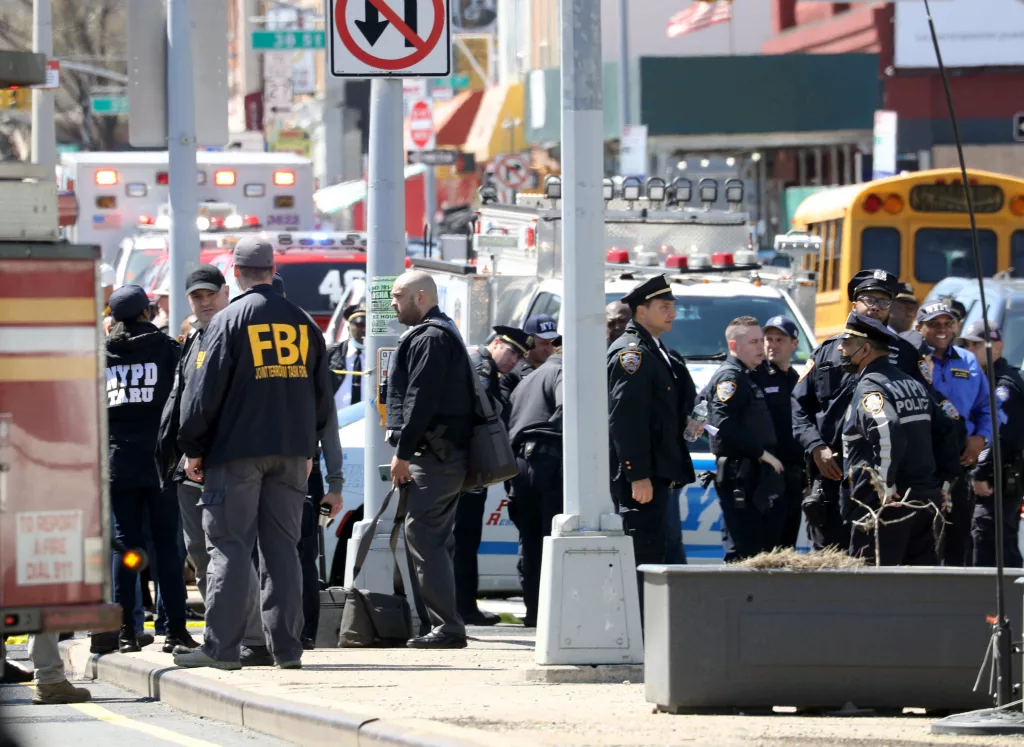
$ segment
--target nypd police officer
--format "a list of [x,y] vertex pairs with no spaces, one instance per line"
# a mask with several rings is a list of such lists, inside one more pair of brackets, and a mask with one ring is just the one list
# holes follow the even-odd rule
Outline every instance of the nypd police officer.
[[[1003,513],[1003,562],[1006,567],[1021,567],[1022,559],[1019,536],[1020,508],[1024,490],[1024,380],[1019,369],[1013,367],[1002,356],[1004,344],[999,326],[989,324],[989,337],[992,347],[993,369],[996,380],[996,398],[1000,408],[999,437],[1000,441]],[[993,485],[995,477],[994,452],[990,447],[982,451],[977,464],[971,474],[973,491],[977,498],[972,521],[973,561],[974,566],[992,566],[996,565],[994,492]],[[982,367],[986,366],[984,322],[978,320],[967,325],[962,332],[963,347],[973,353]]]
[[365,365],[365,356],[364,343],[366,331],[366,314],[365,301],[345,307],[343,317],[348,325],[349,337],[339,343],[328,346],[329,365],[336,407],[341,408],[363,401],[364,395],[362,388]]
[[[932,414],[935,404],[927,387],[892,364],[888,356],[895,335],[878,320],[852,313],[839,340],[844,371],[856,375],[856,384],[842,428],[843,460],[850,491],[843,493],[842,511],[852,527],[849,545],[850,554],[880,565],[935,565],[937,558],[935,527],[941,492],[932,445]],[[869,511],[880,512],[877,525],[867,520]],[[916,505],[887,505],[905,501]]]
[[263,621],[272,654],[281,668],[299,668],[303,649],[300,638],[303,622],[298,546],[307,481],[318,433],[329,424],[333,406],[324,338],[307,313],[273,290],[274,252],[271,245],[257,236],[242,237],[234,249],[234,273],[243,292],[210,322],[196,358],[196,370],[183,396],[178,442],[186,457],[186,473],[192,480],[203,481],[203,526],[210,551],[210,577],[207,588],[205,645],[199,650],[175,656],[176,665],[237,669],[247,620],[238,612],[245,609],[250,592],[249,565],[257,538],[261,572]]
[[528,318],[523,326],[523,331],[533,339],[533,345],[511,371],[501,376],[500,385],[503,402],[511,404],[511,395],[524,378],[544,363],[555,351],[556,346],[560,346],[560,336],[557,330],[557,320],[546,314],[538,314]]
[[684,439],[687,417],[695,403],[696,389],[683,359],[667,350],[660,337],[671,329],[675,316],[675,300],[664,276],[660,275],[640,284],[621,300],[630,308],[632,317],[621,336],[610,345],[606,356],[610,396],[609,428],[611,447],[612,498],[628,533],[633,539],[636,564],[665,562],[667,533],[674,530],[666,526],[668,503],[673,497],[672,487],[690,484],[695,478],[692,463]]
[[772,549],[778,544],[785,516],[783,465],[768,449],[774,450],[777,442],[772,419],[762,389],[753,381],[752,372],[764,359],[763,335],[757,319],[745,315],[731,321],[725,333],[730,355],[712,377],[707,387],[710,403],[708,425],[712,426],[711,447],[716,457],[716,477],[718,498],[722,509],[724,524],[722,531],[726,562],[741,560]]
[[[106,387],[109,436],[110,499],[114,523],[114,533],[120,547],[145,547],[147,527],[154,546],[156,574],[168,620],[166,643],[168,653],[176,644],[193,648],[197,645],[185,628],[186,601],[178,536],[180,519],[177,501],[161,500],[160,479],[156,457],[161,413],[171,391],[181,346],[150,323],[149,300],[144,290],[137,285],[126,285],[113,292],[109,301],[113,322],[106,344]],[[134,619],[137,575],[121,563],[121,551],[117,549],[113,585],[114,600],[122,608],[122,621],[118,642],[121,653],[140,651]]]

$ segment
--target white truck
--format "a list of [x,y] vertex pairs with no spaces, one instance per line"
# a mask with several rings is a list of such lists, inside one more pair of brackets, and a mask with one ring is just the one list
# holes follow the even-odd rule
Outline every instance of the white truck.
[[[651,273],[667,272],[677,304],[676,322],[664,342],[685,356],[698,391],[705,386],[727,352],[723,332],[729,320],[747,314],[763,320],[782,314],[794,319],[802,333],[793,363],[804,368],[814,346],[813,326],[792,298],[816,286],[813,276],[791,276],[755,266],[744,243],[748,240],[745,215],[724,211],[669,210],[656,216],[648,203],[638,208],[610,202],[606,225],[618,246],[594,248],[615,262],[607,263],[605,302],[619,299]],[[432,272],[439,289],[439,306],[454,320],[467,343],[484,343],[493,324],[521,324],[532,314],[545,313],[559,319],[563,295],[560,274],[560,216],[558,200],[539,201],[535,196],[521,196],[518,206],[485,205],[480,212],[473,254],[466,263],[412,258],[412,265]],[[344,555],[352,524],[362,518],[363,405],[355,405],[339,412],[346,482],[344,491],[345,513],[325,538],[326,563],[332,584],[342,582]],[[514,593],[519,588],[516,569],[518,533],[508,516],[505,489],[499,485],[489,490],[479,557],[481,593]],[[721,513],[715,488],[693,483],[680,491],[681,525],[686,553],[691,562],[720,562],[723,554],[721,543]],[[714,471],[714,460],[705,437],[689,447],[697,472]],[[658,265],[648,257],[670,241],[684,247],[687,254],[667,253]],[[687,256],[687,262],[669,258]]]
[[[122,240],[133,235],[139,227],[153,223],[169,200],[169,172],[167,151],[62,153],[57,175],[60,189],[75,192],[79,207],[79,219],[71,232],[73,241],[101,245],[105,262],[113,264]],[[310,230],[314,228],[313,192],[315,187],[311,160],[293,154],[279,153],[223,152],[198,151],[197,198],[201,202],[230,203],[236,205],[240,214],[258,219],[260,225],[271,229]]]

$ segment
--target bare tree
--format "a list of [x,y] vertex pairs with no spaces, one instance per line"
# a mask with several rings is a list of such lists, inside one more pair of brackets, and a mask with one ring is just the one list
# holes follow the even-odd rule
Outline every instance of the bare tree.
[[[54,57],[122,73],[126,71],[126,0],[52,0]],[[91,95],[111,83],[95,75],[61,67],[61,88],[57,93],[55,107],[58,140],[77,144],[86,150],[109,150],[114,148],[119,132],[119,117],[94,116],[91,111]],[[0,46],[22,50],[32,49],[32,0],[0,0]],[[28,129],[28,114],[3,112],[0,117],[6,129]]]

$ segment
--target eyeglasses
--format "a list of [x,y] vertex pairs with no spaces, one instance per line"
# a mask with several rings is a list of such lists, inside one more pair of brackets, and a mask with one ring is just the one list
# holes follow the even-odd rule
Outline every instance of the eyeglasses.
[[889,309],[892,305],[892,300],[888,298],[881,298],[865,295],[861,295],[856,298],[856,302],[864,305],[870,308]]

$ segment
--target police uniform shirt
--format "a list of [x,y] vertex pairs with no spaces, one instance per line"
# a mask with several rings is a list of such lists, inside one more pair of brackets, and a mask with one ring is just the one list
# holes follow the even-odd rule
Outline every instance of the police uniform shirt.
[[270,456],[297,456],[312,459],[316,450],[316,435],[328,424],[333,404],[324,338],[312,319],[298,306],[275,292],[270,284],[258,284],[231,301],[226,309],[214,316],[202,338],[195,371],[183,396],[178,442],[186,457],[203,457],[206,465],[234,460]]
[[797,372],[791,367],[785,371],[766,360],[750,372],[751,380],[762,390],[773,423],[778,453],[774,453],[784,464],[801,466],[804,461],[803,450],[793,434],[792,421],[792,393],[799,379]]
[[730,354],[712,377],[707,388],[710,402],[708,423],[719,431],[711,437],[712,451],[720,457],[759,459],[765,451],[770,451],[776,444],[775,431],[764,393],[754,381],[750,369]]
[[[993,362],[993,370],[996,380],[996,397],[1000,411],[999,428],[1001,459],[1004,465],[1019,464],[1024,457],[1024,378],[1019,370],[1011,366],[1003,357]],[[973,479],[991,483],[994,475],[993,462],[993,453],[991,447],[986,447],[980,454],[977,466],[972,475]]]
[[879,486],[886,497],[896,492],[905,497],[908,489],[929,492],[937,490],[939,485],[932,445],[931,417],[933,400],[926,386],[882,358],[872,362],[863,370],[856,385],[842,430],[844,476],[850,486],[851,504],[846,507],[848,512],[858,501],[871,508],[880,506]]
[[980,435],[990,442],[992,433],[990,417],[989,390],[987,378],[974,355],[965,349],[950,345],[944,359],[940,359],[934,355],[933,382],[935,389],[952,402],[957,411],[963,415],[966,423],[968,435]]
[[621,477],[630,482],[656,477],[680,484],[688,484],[695,479],[692,464],[683,436],[686,420],[696,400],[696,389],[685,363],[677,356],[666,357],[657,341],[639,324],[630,320],[622,336],[608,346],[607,365],[610,402],[609,423],[613,460],[612,475]]

